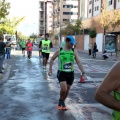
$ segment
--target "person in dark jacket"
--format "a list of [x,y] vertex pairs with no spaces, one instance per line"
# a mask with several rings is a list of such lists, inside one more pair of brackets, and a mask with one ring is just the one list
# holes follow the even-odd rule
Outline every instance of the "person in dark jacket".
[[9,38],[6,43],[7,47],[6,48],[7,59],[10,59],[11,55],[11,47],[12,43],[11,42],[11,38]]
[[3,74],[2,67],[3,69],[3,63],[5,56],[5,49],[6,45],[3,41],[3,39],[0,35],[0,74]]
[[97,46],[96,42],[94,42],[93,51],[93,58],[96,58]]

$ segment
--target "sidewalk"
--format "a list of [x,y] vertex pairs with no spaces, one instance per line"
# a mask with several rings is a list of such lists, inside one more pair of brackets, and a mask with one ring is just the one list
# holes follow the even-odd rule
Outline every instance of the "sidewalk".
[[[104,60],[102,56],[102,52],[96,52],[96,58],[93,58],[91,54],[91,56],[88,55],[88,50],[83,50],[75,49],[78,51],[78,55],[81,56],[82,53],[82,57],[95,60],[95,59],[98,60]],[[116,53],[111,53],[113,54],[109,53],[108,52],[109,58],[104,61],[117,61],[118,57],[116,57]],[[59,47],[55,46],[54,47],[55,49],[59,49]]]
[[[77,50],[80,57],[81,53],[82,55],[83,56],[87,58],[92,59],[96,60],[94,59],[99,60],[104,60],[102,56],[102,52],[97,52],[96,54],[96,58],[93,58],[91,54],[91,56],[88,55],[88,51],[86,50]],[[104,61],[117,61],[118,58],[116,57],[116,53],[111,53],[113,54],[109,53],[108,52],[109,58]],[[85,55],[83,55],[83,54],[84,54]]]

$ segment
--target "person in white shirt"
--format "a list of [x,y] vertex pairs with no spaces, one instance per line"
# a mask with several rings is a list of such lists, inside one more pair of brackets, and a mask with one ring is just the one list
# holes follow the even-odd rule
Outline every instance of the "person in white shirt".
[[106,59],[108,58],[108,54],[106,50],[104,50],[103,54],[103,58]]
[[90,42],[88,45],[89,55],[91,55],[92,45]]

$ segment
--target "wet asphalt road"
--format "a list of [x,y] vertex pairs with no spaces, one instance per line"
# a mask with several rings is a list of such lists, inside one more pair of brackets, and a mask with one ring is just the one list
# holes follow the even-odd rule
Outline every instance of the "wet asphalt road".
[[[110,120],[110,116],[111,110],[110,110],[99,104],[94,100],[94,95],[96,88],[96,86],[88,84],[84,84],[78,83],[79,79],[79,73],[75,75],[75,80],[68,97],[66,100],[66,104],[67,104],[69,109],[66,111],[58,111],[56,108],[58,102],[59,96],[59,88],[60,90],[59,84],[56,78],[56,74],[57,70],[53,68],[53,75],[49,77],[46,71],[46,73],[42,71],[42,63],[39,61],[38,56],[38,52],[36,51],[33,52],[33,57],[29,60],[21,55],[21,51],[12,52],[12,59],[6,61],[9,65],[9,66],[3,79],[4,83],[0,84],[0,120],[95,120],[97,119],[99,115],[100,120],[104,119],[102,118],[103,116],[106,120]],[[57,61],[54,62],[57,63]]]

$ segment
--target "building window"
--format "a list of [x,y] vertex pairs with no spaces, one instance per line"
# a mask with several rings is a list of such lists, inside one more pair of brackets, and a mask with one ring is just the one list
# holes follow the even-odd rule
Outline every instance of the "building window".
[[89,13],[91,13],[91,9],[90,8]]
[[109,6],[112,5],[112,0],[109,0],[108,3]]
[[63,15],[78,15],[78,12],[63,12]]
[[73,6],[73,8],[78,8],[78,6]]
[[73,8],[73,5],[63,5],[63,8]]
[[95,6],[95,11],[98,11],[99,10],[99,6],[97,6],[96,8]]
[[89,5],[92,4],[92,1],[89,1]]
[[69,21],[69,19],[63,19],[63,21]]
[[99,10],[99,6],[97,6],[97,10]]

